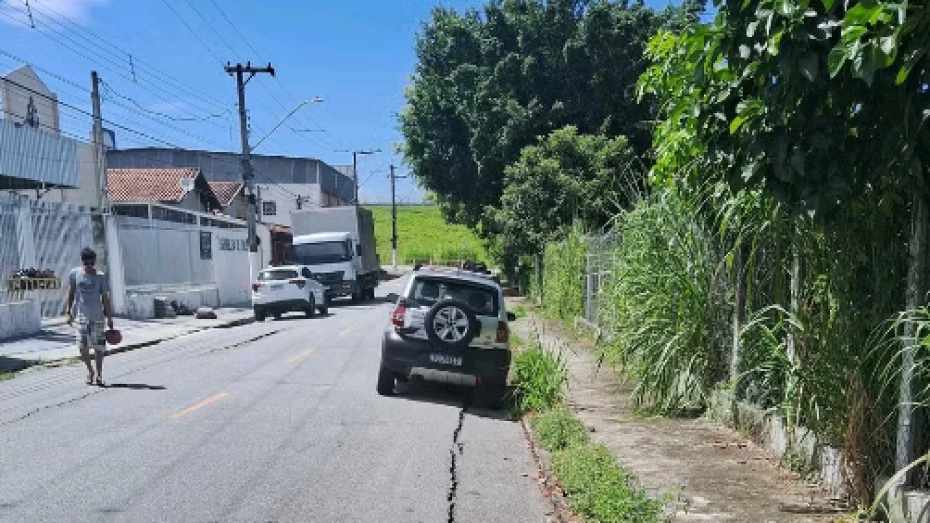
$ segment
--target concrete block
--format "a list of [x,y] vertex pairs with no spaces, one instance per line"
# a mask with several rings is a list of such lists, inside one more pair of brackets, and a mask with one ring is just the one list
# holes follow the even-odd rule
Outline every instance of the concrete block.
[[[930,523],[930,491],[896,486],[889,489],[881,504],[884,512],[892,523]],[[890,478],[880,477],[876,479],[875,488],[876,493],[880,492]]]
[[0,340],[30,336],[41,331],[41,313],[38,304],[34,301],[29,300],[25,301],[15,302],[4,304],[0,304]]

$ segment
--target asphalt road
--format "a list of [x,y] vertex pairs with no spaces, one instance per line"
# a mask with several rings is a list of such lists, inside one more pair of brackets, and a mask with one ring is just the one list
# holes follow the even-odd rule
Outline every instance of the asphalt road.
[[[381,334],[390,306],[381,302],[333,307],[328,317],[286,319],[227,329],[209,330],[107,359],[105,373],[109,388],[84,386],[84,368],[76,365],[28,372],[0,384],[0,521],[144,521],[205,522],[209,521],[384,522],[406,521],[544,522],[550,509],[535,483],[535,469],[519,424],[505,419],[502,413],[463,408],[463,392],[431,386],[414,386],[396,398],[380,398],[375,391]],[[379,296],[399,289],[400,280],[381,285]]]

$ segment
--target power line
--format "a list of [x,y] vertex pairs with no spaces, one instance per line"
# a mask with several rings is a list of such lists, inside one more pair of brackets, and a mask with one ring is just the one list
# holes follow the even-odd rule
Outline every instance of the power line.
[[[86,33],[98,41],[115,50],[114,54],[122,58],[127,56],[131,70],[137,64],[143,69],[148,69],[164,83],[181,92],[188,94],[208,104],[223,106],[226,102],[192,88],[188,83],[160,70],[129,52],[101,37],[47,4],[42,0],[33,0],[43,5],[46,10],[51,12],[77,29],[79,33]],[[60,27],[64,28],[64,24],[56,22]]]
[[179,20],[190,32],[199,43],[221,64],[225,63],[200,37],[198,33],[191,28],[191,27],[167,0],[162,0],[163,2]]
[[236,50],[232,48],[226,40],[213,26],[208,20],[196,7],[190,0],[185,0],[187,4],[201,19],[204,23],[217,37],[226,47],[231,52],[233,56],[237,56]]
[[[219,4],[214,0],[210,0],[215,8],[250,50],[261,61],[266,61],[249,40],[239,29],[226,14]],[[327,143],[317,136],[305,137],[308,141],[313,138],[326,149],[333,150],[338,147],[345,148],[345,146],[337,142],[335,148],[332,143]],[[297,99],[286,89],[283,83],[279,78],[275,77],[274,80],[284,93],[294,104],[298,103]],[[267,87],[262,86],[272,99],[274,99],[283,110],[287,110],[283,103],[281,103]],[[308,116],[311,122],[315,124],[323,133],[331,136],[330,133],[311,117]],[[301,116],[296,119],[300,121]]]
[[[105,56],[98,51],[87,46],[70,37],[66,34],[58,31],[53,27],[39,20],[39,26],[48,29],[48,31],[38,31],[45,37],[49,39],[53,42],[90,61],[100,64],[101,67],[130,82],[134,81],[111,62],[110,58]],[[0,15],[15,22],[22,22],[0,9]],[[164,93],[170,97],[175,98],[172,94],[164,89],[152,83],[152,88],[156,89]],[[150,89],[143,85],[142,88],[153,94],[161,101],[168,103],[166,99],[160,97]],[[5,4],[22,13],[20,10],[8,3]],[[203,112],[211,112],[199,107],[193,106]],[[62,24],[58,23],[58,26],[64,28]],[[61,39],[65,40],[70,43],[65,43]],[[207,122],[215,125],[215,122]],[[82,48],[85,52],[78,50]],[[0,0],[1,4],[5,0]],[[85,38],[84,41],[90,41]],[[52,35],[58,35],[58,37]]]

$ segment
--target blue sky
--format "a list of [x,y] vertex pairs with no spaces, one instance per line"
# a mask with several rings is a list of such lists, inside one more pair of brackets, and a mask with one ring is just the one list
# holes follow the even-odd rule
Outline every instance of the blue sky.
[[[260,2],[241,0],[30,0],[35,28],[31,27],[23,0],[0,0],[0,71],[7,72],[25,60],[41,68],[39,74],[63,102],[89,111],[90,70],[96,69],[105,82],[103,117],[142,133],[148,137],[116,129],[118,146],[164,145],[152,137],[175,146],[216,150],[239,150],[235,82],[221,68],[225,61],[271,61],[278,72],[275,79],[264,75],[254,78],[246,88],[254,144],[300,101],[318,96],[325,101],[305,106],[257,149],[257,153],[317,157],[333,165],[351,163],[351,154],[342,150],[381,149],[382,153],[360,158],[359,168],[364,200],[389,201],[388,165],[394,163],[406,174],[394,146],[401,140],[395,115],[403,105],[403,92],[415,65],[413,46],[416,32],[436,4],[461,8],[482,3],[474,0],[267,0]],[[61,108],[62,129],[87,137],[91,119],[78,111]],[[398,182],[398,198],[417,201],[421,193],[409,179]]]

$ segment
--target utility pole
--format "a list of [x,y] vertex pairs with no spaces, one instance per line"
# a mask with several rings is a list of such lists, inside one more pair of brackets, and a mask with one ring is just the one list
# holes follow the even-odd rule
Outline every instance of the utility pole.
[[92,71],[91,75],[92,89],[91,93],[93,117],[93,129],[94,163],[97,170],[96,183],[96,189],[97,207],[99,212],[103,213],[108,204],[107,192],[108,188],[107,183],[102,122],[101,100],[99,91],[100,79],[96,71]]
[[391,164],[390,169],[391,189],[392,221],[392,265],[395,270],[397,267],[397,222],[396,199],[396,179],[402,178],[406,178],[406,176],[396,176],[395,171],[395,166]]
[[[253,67],[249,61],[245,66],[238,64],[234,66],[229,63],[225,66],[225,71],[231,76],[235,74],[237,82],[238,101],[242,149],[241,162],[242,177],[245,185],[249,208],[247,215],[247,222],[250,274],[250,282],[255,280],[258,270],[258,249],[256,231],[256,199],[254,191],[254,175],[251,163],[251,150],[249,143],[247,116],[245,105],[245,86],[256,74],[265,73],[275,76],[275,71],[270,63],[264,67]],[[243,77],[248,74],[248,78]]]
[[[357,209],[359,205],[359,181],[357,167],[357,155],[369,155],[381,152],[379,148],[375,150],[359,150],[351,151],[353,158],[353,164],[354,192],[354,204]],[[346,153],[350,151],[342,151]]]

